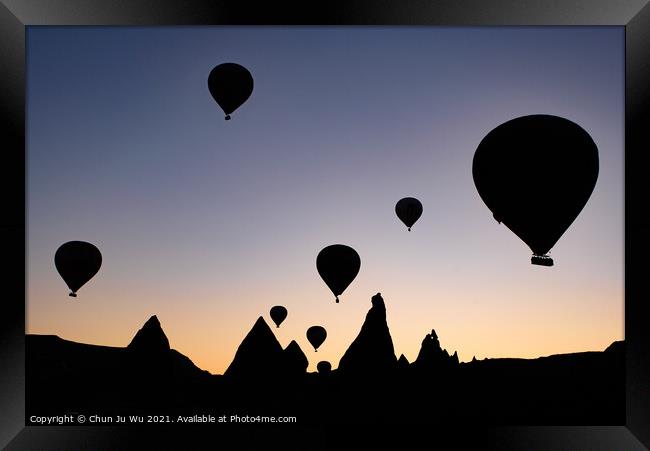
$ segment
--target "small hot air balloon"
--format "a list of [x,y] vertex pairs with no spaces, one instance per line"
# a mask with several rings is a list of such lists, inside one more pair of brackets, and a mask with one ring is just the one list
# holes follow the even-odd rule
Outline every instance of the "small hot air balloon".
[[325,341],[327,334],[325,329],[321,326],[311,326],[306,333],[307,338],[314,348],[316,353],[319,346]]
[[208,86],[211,94],[215,100],[225,113],[225,120],[231,120],[230,115],[246,101],[252,93],[254,84],[252,74],[244,67],[235,63],[222,63],[213,68],[208,77]]
[[340,302],[338,296],[342,294],[349,285],[356,277],[360,269],[361,261],[357,252],[352,248],[348,246],[340,244],[335,244],[326,247],[320,251],[317,257],[316,262],[317,269],[321,277],[336,297],[336,303]]
[[400,220],[408,227],[408,231],[411,231],[411,228],[420,217],[422,215],[423,209],[421,202],[417,198],[407,197],[398,201],[395,207],[395,211]]
[[55,254],[55,265],[57,270],[71,291],[69,296],[76,297],[76,292],[98,272],[102,263],[102,256],[98,248],[91,243],[80,241],[71,241],[65,243],[58,248]]
[[497,221],[504,224],[529,246],[533,253],[530,263],[552,267],[553,261],[547,254],[580,213],[590,197],[597,180],[599,169],[598,149],[590,135],[577,124],[564,118],[548,115],[531,115],[517,118],[501,124],[485,136],[476,150],[473,161],[473,177],[478,193]]
[[288,313],[286,308],[282,306],[273,306],[270,311],[270,315],[272,319],[276,325],[277,328],[279,328],[280,324],[284,321],[287,316]]
[[331,371],[331,363],[327,361],[320,361],[317,365],[317,371],[321,374],[326,375],[324,374],[329,374]]

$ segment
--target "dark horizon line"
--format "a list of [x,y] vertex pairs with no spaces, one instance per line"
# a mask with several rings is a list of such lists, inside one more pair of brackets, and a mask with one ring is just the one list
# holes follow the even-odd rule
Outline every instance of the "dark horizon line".
[[[580,351],[574,352],[543,355],[531,358],[517,357],[485,357],[481,359],[475,359],[468,361],[462,361],[457,364],[461,365],[472,364],[474,361],[479,362],[488,360],[492,361],[501,360],[515,360],[530,361],[561,356],[565,356],[594,353],[604,353],[614,345],[618,343],[625,343],[625,337],[621,340],[614,340],[604,349],[599,351],[595,350]],[[114,346],[99,344],[79,342],[63,338],[55,334],[43,334],[25,333],[25,337],[53,337],[62,341],[78,345],[117,350],[125,350],[129,349],[129,345],[125,346]],[[197,366],[192,359],[186,356],[178,350],[170,346],[169,351],[175,351],[186,357],[199,369],[208,373],[212,376],[224,376],[224,373],[213,373]],[[273,332],[272,328],[268,324],[264,318],[260,316],[257,321],[262,320],[269,328]],[[333,372],[338,370],[338,366],[330,370]],[[149,318],[157,318],[157,315],[153,315]],[[318,373],[318,370],[312,373]],[[290,340],[295,342],[295,339]],[[409,364],[414,363],[409,361]],[[397,353],[395,353],[398,359]],[[404,355],[402,352],[400,355]]]

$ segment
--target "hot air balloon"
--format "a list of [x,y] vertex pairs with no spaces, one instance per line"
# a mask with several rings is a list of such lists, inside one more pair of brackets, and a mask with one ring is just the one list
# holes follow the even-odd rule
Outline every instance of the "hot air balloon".
[[248,99],[252,93],[254,82],[251,74],[247,69],[240,65],[235,63],[222,63],[213,68],[208,77],[208,86],[211,94],[215,100],[225,113],[225,120],[231,120],[230,115]]
[[340,302],[338,296],[342,294],[349,285],[356,277],[360,269],[361,262],[358,253],[352,248],[348,246],[340,244],[335,244],[326,247],[320,251],[317,257],[316,262],[317,269],[321,277],[336,297],[336,303]]
[[272,319],[276,325],[277,328],[279,328],[280,324],[284,321],[287,316],[288,313],[286,308],[282,306],[273,306],[270,311],[270,315]]
[[408,227],[408,231],[411,231],[411,228],[420,217],[422,214],[423,208],[421,203],[417,198],[407,197],[398,201],[395,207],[395,211],[400,220]]
[[317,371],[321,374],[329,374],[331,371],[331,363],[327,361],[320,361],[317,365]]
[[321,326],[311,326],[306,333],[307,338],[314,348],[316,353],[319,346],[325,341],[327,334],[325,329]]
[[63,244],[57,250],[54,258],[56,269],[72,292],[68,295],[72,297],[77,297],[76,292],[98,272],[101,266],[102,260],[102,256],[97,247],[90,243],[81,241],[71,241]]
[[531,115],[517,118],[500,125],[486,135],[478,146],[473,159],[473,177],[478,193],[497,221],[504,224],[531,248],[533,255],[530,263],[552,267],[553,261],[547,254],[576,218],[587,202],[595,186],[599,170],[598,149],[590,135],[577,124],[564,118],[548,115]]

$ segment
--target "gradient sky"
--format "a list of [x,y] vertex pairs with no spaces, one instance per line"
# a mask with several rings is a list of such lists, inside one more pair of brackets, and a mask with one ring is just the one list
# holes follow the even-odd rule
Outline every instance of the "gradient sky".
[[[311,371],[321,359],[337,363],[360,329],[374,293],[383,293],[396,354],[414,361],[424,335],[435,327],[442,346],[466,361],[474,357],[534,357],[551,354],[602,349],[624,336],[623,200],[624,32],[622,27],[453,28],[423,27],[28,27],[27,206],[28,219],[27,332],[104,345],[125,346],[150,315],[157,314],[172,346],[212,373],[223,373],[255,320],[277,303],[288,307],[289,315],[276,334],[283,347],[295,338],[308,356]],[[552,250],[555,267],[531,266],[529,248],[504,226],[497,224],[475,190],[471,170],[473,154],[482,138],[496,126],[515,117],[539,113],[560,115],[580,124],[599,147],[600,171],[597,185],[584,210]],[[99,273],[71,299],[52,262],[57,247],[68,240],[89,240],[101,249],[104,263]],[[209,70],[223,62],[237,62],[249,68],[256,82],[253,94],[228,123],[207,90]],[[361,272],[337,303],[316,272],[315,259],[321,248],[336,242],[353,246],[362,258]],[[394,204],[406,195],[421,199],[425,211],[410,234],[394,214]],[[329,336],[316,354],[304,336],[310,325],[324,325]]]

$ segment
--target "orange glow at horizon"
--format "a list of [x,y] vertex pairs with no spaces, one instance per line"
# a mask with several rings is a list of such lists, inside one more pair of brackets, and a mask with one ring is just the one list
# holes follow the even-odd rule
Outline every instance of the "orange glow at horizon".
[[[363,299],[360,288],[343,297],[341,303],[336,305],[332,296],[325,294],[318,297],[321,304],[317,309],[298,304],[300,296],[290,296],[296,303],[284,298],[290,314],[278,329],[266,311],[258,311],[254,308],[242,308],[241,313],[224,311],[211,305],[208,299],[194,299],[193,303],[201,308],[197,311],[163,308],[156,310],[151,303],[148,312],[144,306],[122,316],[116,316],[108,299],[101,299],[89,293],[80,294],[79,300],[65,300],[65,289],[57,301],[65,307],[46,318],[32,313],[28,318],[27,332],[35,334],[53,334],[72,341],[119,347],[126,346],[138,330],[151,315],[157,315],[172,347],[188,357],[200,368],[215,374],[223,374],[235,355],[236,349],[260,315],[264,318],[283,348],[296,339],[309,361],[308,371],[315,371],[318,361],[329,360],[335,369],[342,355],[359,332],[369,308],[372,291]],[[440,301],[437,317],[419,315],[416,310],[399,310],[397,303],[413,305],[436,302],[412,295],[392,296],[384,290],[382,294],[386,303],[388,324],[397,358],[403,353],[411,363],[417,357],[422,339],[432,328],[436,330],[442,347],[452,354],[457,351],[461,362],[476,359],[505,357],[532,358],[555,354],[588,351],[601,351],[614,341],[623,339],[623,301],[610,302],[615,293],[591,293],[580,301],[592,312],[586,315],[579,309],[565,309],[568,299],[556,298],[552,304],[519,303],[516,299],[491,300],[502,309],[480,308],[490,301],[470,297],[462,300],[453,298],[458,308],[445,307]],[[326,327],[329,336],[316,353],[305,337],[306,328],[317,323]],[[91,303],[105,306],[92,316],[96,319],[90,321],[83,303]],[[268,299],[268,308],[281,302],[279,297]],[[468,305],[475,306],[462,314],[459,310]],[[317,315],[322,321],[312,321]]]

